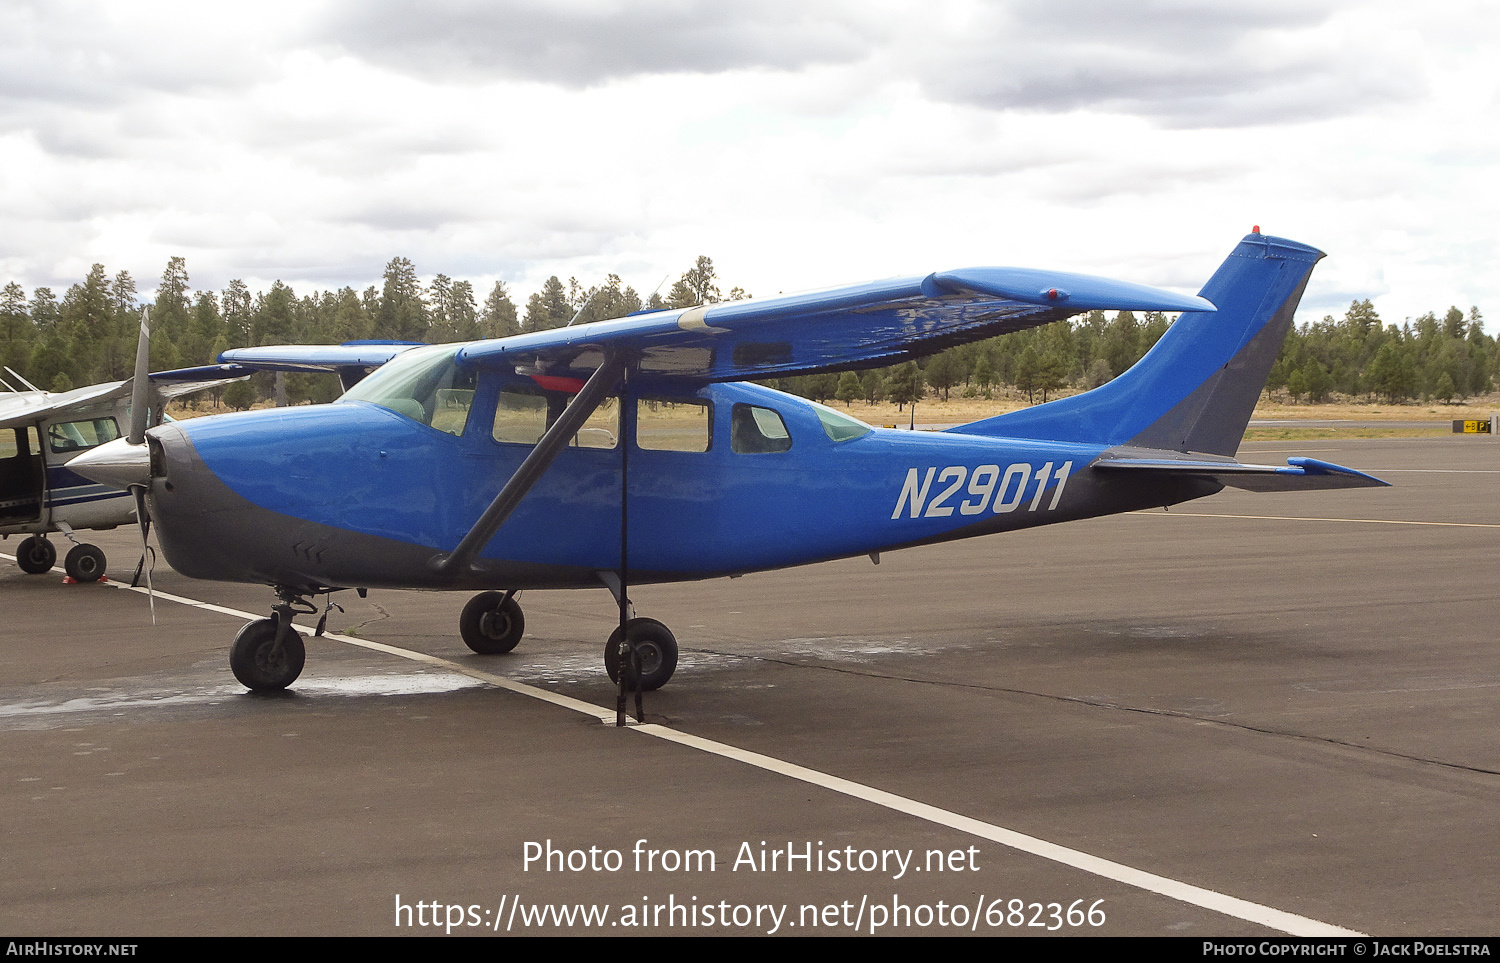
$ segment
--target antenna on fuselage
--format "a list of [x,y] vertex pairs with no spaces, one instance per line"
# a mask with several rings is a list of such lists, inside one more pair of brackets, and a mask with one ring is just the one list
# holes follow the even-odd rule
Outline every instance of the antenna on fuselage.
[[598,288],[592,292],[565,327],[571,327],[583,313],[598,293]]
[[647,299],[646,303],[648,307],[652,299],[656,298],[659,293],[660,289],[670,277],[670,273],[665,275],[652,292],[651,296]]

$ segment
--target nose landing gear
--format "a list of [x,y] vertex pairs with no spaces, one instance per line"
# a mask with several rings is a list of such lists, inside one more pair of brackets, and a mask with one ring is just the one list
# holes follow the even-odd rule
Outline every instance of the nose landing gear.
[[64,565],[66,573],[77,582],[95,582],[104,575],[106,567],[106,557],[103,551],[91,544],[77,544],[65,556]]
[[247,623],[236,636],[230,652],[230,664],[235,677],[249,689],[259,692],[278,691],[286,688],[298,678],[305,664],[305,646],[300,635],[292,623],[294,613],[316,614],[319,609],[293,591],[282,587],[276,587],[279,604],[273,606],[273,616]]

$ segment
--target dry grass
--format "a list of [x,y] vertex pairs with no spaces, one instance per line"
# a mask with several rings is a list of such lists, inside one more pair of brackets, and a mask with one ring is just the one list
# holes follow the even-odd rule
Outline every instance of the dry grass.
[[[1292,404],[1263,396],[1252,417],[1263,420],[1338,420],[1394,422],[1489,418],[1491,412],[1500,410],[1500,393],[1493,393],[1463,405],[1432,402],[1393,405],[1386,403],[1359,403],[1342,400],[1319,404]],[[917,402],[916,424],[961,424],[1027,407],[1025,395],[1017,392],[997,392],[994,400],[955,397],[946,402],[930,398]],[[894,404],[881,403],[870,405],[857,401],[849,406],[833,401],[832,406],[872,425],[908,425],[911,419],[910,409],[899,411]],[[1349,436],[1346,428],[1341,436]],[[1062,395],[1077,393],[1065,391]]]
[[1440,428],[1415,425],[1408,428],[1395,422],[1378,426],[1322,427],[1298,428],[1294,427],[1248,428],[1243,439],[1249,441],[1372,438],[1399,438],[1444,437],[1451,435],[1451,428]]

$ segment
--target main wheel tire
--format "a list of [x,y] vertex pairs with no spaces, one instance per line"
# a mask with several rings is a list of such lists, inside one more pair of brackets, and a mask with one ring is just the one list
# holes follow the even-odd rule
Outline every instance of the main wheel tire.
[[[667,683],[675,671],[678,659],[678,646],[674,636],[664,624],[650,618],[634,618],[626,623],[625,630],[640,656],[641,675],[638,688],[642,691],[654,691]],[[605,647],[605,667],[611,681],[618,684],[621,670],[620,643],[620,629],[616,627]]]
[[102,550],[92,544],[81,544],[73,547],[66,556],[64,564],[67,574],[78,582],[95,582],[104,575],[106,566],[106,557]]
[[50,540],[37,536],[30,536],[20,543],[17,553],[17,564],[26,574],[42,574],[48,572],[56,562],[56,550]]
[[514,649],[524,634],[524,619],[521,608],[513,597],[507,598],[502,592],[486,592],[475,596],[466,605],[460,617],[460,631],[464,642],[474,652],[486,655],[504,654]]
[[277,620],[270,618],[249,622],[238,633],[231,648],[230,663],[235,677],[248,688],[255,691],[274,691],[284,689],[297,679],[305,664],[305,647],[300,634],[293,630],[278,650],[277,644]]

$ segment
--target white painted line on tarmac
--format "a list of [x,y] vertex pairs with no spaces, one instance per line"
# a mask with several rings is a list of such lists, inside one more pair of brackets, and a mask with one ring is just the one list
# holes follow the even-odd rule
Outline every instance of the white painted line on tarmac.
[[934,823],[984,838],[1008,847],[1082,870],[1089,873],[1297,936],[1312,937],[1344,937],[1364,935],[1351,930],[1232,897],[1133,868],[864,785],[756,753],[659,726],[649,724],[636,727],[638,731],[729,758],[857,798]]
[[[1309,937],[1358,937],[1366,934],[1268,907],[1140,870],[891,793],[765,755],[654,724],[632,724],[634,731],[775,773],[959,831],[1133,887],[1296,936]],[[501,688],[586,715],[608,724],[615,722],[615,711],[424,653],[344,635],[325,633],[323,638],[456,672]],[[154,592],[155,598],[250,621],[263,616],[164,592]],[[106,585],[145,595],[148,589],[108,580]],[[293,624],[304,635],[312,636],[315,629]]]

